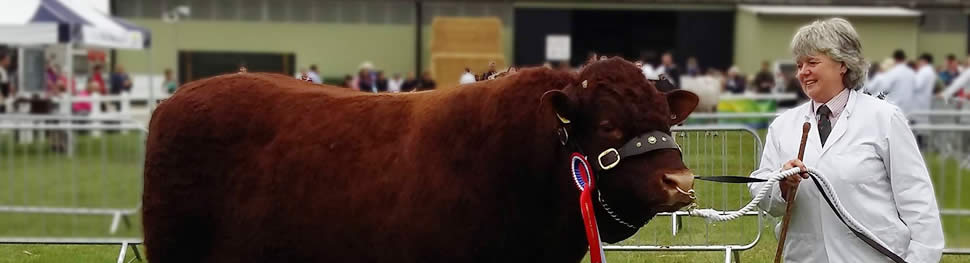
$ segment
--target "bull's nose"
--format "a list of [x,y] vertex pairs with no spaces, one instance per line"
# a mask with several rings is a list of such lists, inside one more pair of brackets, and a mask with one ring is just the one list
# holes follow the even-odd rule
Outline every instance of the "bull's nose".
[[694,175],[689,171],[681,171],[683,172],[664,174],[663,181],[669,189],[672,189],[670,198],[670,204],[675,205],[686,205],[692,202],[695,198],[693,187],[694,183]]

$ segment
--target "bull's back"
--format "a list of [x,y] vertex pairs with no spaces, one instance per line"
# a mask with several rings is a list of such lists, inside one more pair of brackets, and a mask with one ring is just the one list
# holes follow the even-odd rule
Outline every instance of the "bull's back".
[[[145,171],[144,210],[145,239],[152,262],[181,262],[228,256],[209,254],[215,251],[246,249],[253,240],[276,240],[252,252],[267,256],[285,257],[294,245],[304,242],[308,232],[319,231],[311,236],[345,236],[353,231],[330,231],[321,225],[304,232],[287,226],[298,225],[314,226],[319,222],[303,222],[308,218],[324,218],[348,206],[351,201],[369,203],[352,205],[379,207],[376,199],[353,195],[391,186],[375,164],[392,161],[390,155],[375,155],[367,153],[398,151],[409,130],[409,106],[414,99],[387,95],[369,95],[344,89],[314,85],[283,76],[249,73],[215,77],[187,84],[176,94],[158,106],[150,122]],[[377,209],[347,212],[362,217],[373,215]],[[360,227],[375,223],[359,219],[355,224]],[[240,230],[259,228],[258,232],[241,234]],[[353,222],[344,222],[346,227],[354,228]],[[261,255],[246,254],[257,259]]]
[[[208,261],[351,262],[431,260],[481,261],[493,251],[506,249],[507,241],[482,244],[480,240],[519,240],[525,231],[502,231],[510,225],[535,214],[507,214],[504,210],[541,211],[516,207],[524,202],[507,193],[525,190],[521,179],[510,185],[494,176],[527,176],[525,171],[511,163],[529,158],[523,151],[505,151],[496,144],[527,145],[530,139],[519,130],[500,125],[518,119],[513,106],[534,103],[532,99],[511,100],[476,84],[458,90],[429,92],[405,95],[373,95],[335,88],[324,88],[284,76],[246,73],[212,78],[187,84],[155,111],[150,128],[146,161],[144,205],[145,240],[151,262],[181,262]],[[372,247],[382,247],[381,253],[367,253]]]

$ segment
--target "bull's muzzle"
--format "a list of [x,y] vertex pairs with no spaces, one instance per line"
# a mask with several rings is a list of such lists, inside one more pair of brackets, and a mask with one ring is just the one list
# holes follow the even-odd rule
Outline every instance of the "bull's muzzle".
[[693,188],[694,184],[694,176],[689,170],[675,173],[664,174],[663,183],[664,181],[666,191],[669,195],[667,205],[668,205],[678,208],[692,204],[696,198],[695,192]]

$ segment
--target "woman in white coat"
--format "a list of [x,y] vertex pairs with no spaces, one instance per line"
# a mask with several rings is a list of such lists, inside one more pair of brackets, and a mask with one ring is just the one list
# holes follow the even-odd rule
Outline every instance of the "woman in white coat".
[[[936,262],[940,260],[944,243],[938,207],[929,175],[905,116],[896,106],[857,91],[863,85],[867,67],[862,54],[858,35],[850,23],[844,19],[834,18],[818,21],[800,28],[793,37],[791,48],[798,67],[797,78],[811,101],[785,112],[770,125],[759,169],[752,173],[751,177],[766,178],[771,174],[794,167],[813,167],[829,180],[846,211],[885,247],[908,262]],[[784,251],[785,262],[890,262],[888,258],[854,235],[831,210],[814,185],[808,181],[797,190]],[[762,207],[775,217],[785,214],[787,189],[808,176],[794,175],[774,186],[768,202],[762,202]],[[803,162],[796,160],[804,121],[812,124],[806,145]],[[750,184],[752,193],[762,184]]]

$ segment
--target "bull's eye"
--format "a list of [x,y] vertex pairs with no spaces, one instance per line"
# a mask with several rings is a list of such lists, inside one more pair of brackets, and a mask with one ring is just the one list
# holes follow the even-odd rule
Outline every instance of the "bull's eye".
[[612,132],[616,130],[615,126],[614,126],[608,121],[604,120],[599,123],[599,129],[604,132]]

